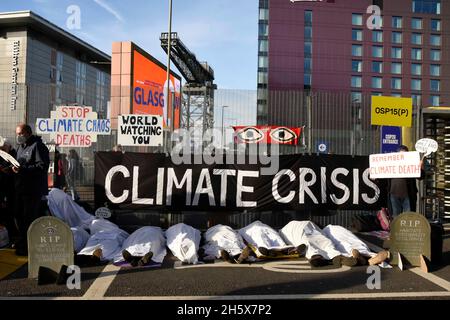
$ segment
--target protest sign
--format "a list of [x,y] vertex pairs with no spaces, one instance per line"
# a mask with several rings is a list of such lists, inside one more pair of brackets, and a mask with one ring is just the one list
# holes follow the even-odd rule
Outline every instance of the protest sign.
[[378,154],[370,155],[369,159],[370,169],[370,178],[373,179],[396,178],[419,178],[421,174],[420,156],[419,152],[398,152],[400,153]]
[[163,146],[163,117],[151,115],[121,115],[118,119],[118,144],[125,146]]

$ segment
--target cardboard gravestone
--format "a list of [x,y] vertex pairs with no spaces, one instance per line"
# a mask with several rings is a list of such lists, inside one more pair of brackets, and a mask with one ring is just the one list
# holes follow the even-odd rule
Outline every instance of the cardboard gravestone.
[[399,264],[398,252],[403,259],[403,262],[415,266],[421,266],[421,256],[423,256],[430,261],[431,257],[431,228],[429,223],[425,217],[418,213],[409,212],[399,215],[391,224],[390,238],[391,242],[390,250],[392,259],[391,263],[395,265]]
[[28,261],[28,278],[37,278],[40,265],[41,266],[49,268],[58,273],[62,265],[70,266],[74,264],[74,252],[73,235],[69,226],[62,221],[54,217],[49,217],[45,216],[35,220],[28,229],[28,250],[29,256]]

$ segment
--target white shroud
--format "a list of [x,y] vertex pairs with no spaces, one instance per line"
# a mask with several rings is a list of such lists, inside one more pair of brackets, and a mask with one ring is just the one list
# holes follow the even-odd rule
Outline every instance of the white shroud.
[[197,253],[199,248],[201,237],[200,231],[188,225],[181,223],[172,226],[166,230],[165,234],[167,239],[167,245],[171,251],[173,255],[183,262],[185,263],[198,264],[198,255]]

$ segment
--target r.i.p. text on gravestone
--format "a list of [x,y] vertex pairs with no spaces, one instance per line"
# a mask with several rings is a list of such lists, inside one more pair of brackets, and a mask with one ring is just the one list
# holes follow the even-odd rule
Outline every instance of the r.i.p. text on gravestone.
[[37,278],[39,269],[41,266],[49,268],[58,273],[62,265],[72,266],[74,262],[74,254],[73,235],[69,226],[62,221],[54,217],[41,217],[34,221],[28,229],[28,252],[29,256],[28,273],[28,278]]
[[390,250],[392,259],[391,263],[395,265],[399,264],[398,257],[398,253],[400,253],[405,263],[414,266],[421,266],[421,254],[430,261],[431,257],[431,228],[429,223],[425,217],[418,213],[408,212],[400,215],[391,223],[390,239],[391,243]]

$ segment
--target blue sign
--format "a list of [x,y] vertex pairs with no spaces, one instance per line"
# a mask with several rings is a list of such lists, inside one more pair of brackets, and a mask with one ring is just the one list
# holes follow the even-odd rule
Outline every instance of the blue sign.
[[401,144],[401,127],[383,126],[381,128],[381,153],[385,153],[398,152],[398,149]]
[[322,141],[318,141],[316,145],[316,149],[318,153],[328,153],[329,149],[328,142]]

